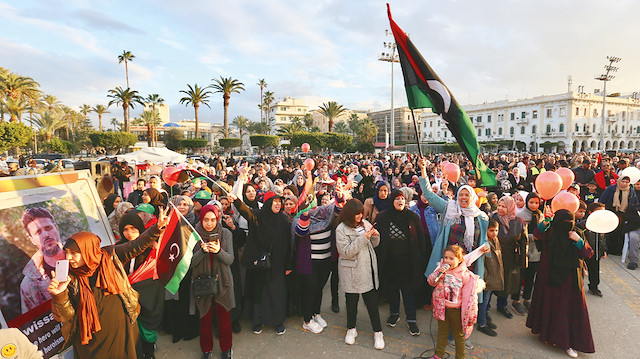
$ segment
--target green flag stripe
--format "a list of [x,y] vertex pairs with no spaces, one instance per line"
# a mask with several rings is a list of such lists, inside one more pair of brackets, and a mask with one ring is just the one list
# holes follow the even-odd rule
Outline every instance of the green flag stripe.
[[421,91],[417,85],[413,85],[405,87],[406,92],[408,101],[408,104],[411,109],[426,108],[430,108],[434,111],[434,106],[430,98],[422,91]]
[[479,153],[479,144],[476,135],[474,126],[466,113],[462,108],[459,108],[459,115],[455,117],[459,118],[458,126],[461,136],[461,138],[464,143],[469,156],[472,160],[476,169],[480,174],[482,182],[482,186],[495,186],[497,183],[495,173],[489,169],[483,161],[478,157]]
[[165,288],[174,295],[175,295],[179,288],[181,282],[185,276],[190,266],[193,254],[193,249],[197,242],[201,240],[200,236],[196,232],[192,232],[187,242],[187,247],[182,257],[175,270],[174,274],[170,280],[166,285]]

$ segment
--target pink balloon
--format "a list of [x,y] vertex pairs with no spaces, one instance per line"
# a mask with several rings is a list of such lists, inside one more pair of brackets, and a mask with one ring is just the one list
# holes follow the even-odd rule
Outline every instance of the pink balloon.
[[535,184],[536,192],[545,200],[551,199],[557,194],[559,193],[562,188],[562,178],[555,172],[547,171],[538,175],[536,179]]
[[304,161],[304,165],[307,170],[312,171],[314,169],[315,165],[315,163],[313,159],[309,158]]
[[443,167],[443,172],[446,178],[450,181],[456,183],[459,179],[461,174],[460,169],[458,165],[454,163],[448,163]]
[[181,170],[179,168],[175,167],[168,167],[163,171],[162,175],[163,179],[167,185],[172,186],[173,186],[177,183],[177,179],[178,175]]
[[552,210],[554,213],[561,209],[565,209],[573,213],[575,213],[579,208],[579,199],[573,194],[568,192],[560,193],[554,197],[551,204]]
[[445,166],[451,162],[445,161],[444,161],[440,163],[441,170],[444,170]]
[[555,171],[562,179],[562,189],[566,189],[573,183],[575,179],[575,175],[571,169],[562,167],[564,168],[560,168]]
[[308,153],[310,150],[310,145],[307,143],[303,143],[301,146],[301,148],[304,153]]

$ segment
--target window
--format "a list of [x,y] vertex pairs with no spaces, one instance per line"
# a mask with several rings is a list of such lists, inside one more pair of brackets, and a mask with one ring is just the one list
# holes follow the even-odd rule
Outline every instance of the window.
[[537,119],[538,112],[537,110],[533,110],[532,113],[532,117],[533,119]]
[[621,127],[621,133],[624,134],[624,133],[625,128],[623,124]]
[[491,122],[492,117],[493,116],[489,115],[487,117],[487,122],[491,123],[489,122]]
[[598,117],[598,113],[597,109],[594,109],[593,112],[593,116],[591,117]]
[[478,137],[481,136],[481,129],[478,129],[477,132]]
[[510,136],[513,137],[514,133],[514,127],[511,127],[510,130]]
[[575,115],[578,116],[579,116],[579,107],[576,107]]
[[622,111],[621,113],[622,119],[623,121],[626,117],[626,111]]
[[485,135],[487,136],[491,136],[491,129],[489,128],[488,127],[485,131]]
[[638,126],[637,129],[637,133],[639,133],[640,135],[640,126]]
[[546,118],[551,118],[552,116],[553,109],[549,108],[550,109],[546,109]]
[[560,109],[560,116],[562,117],[566,117],[566,108],[562,107]]
[[[499,136],[502,136],[503,133],[502,128],[499,128],[498,133]],[[640,130],[640,127],[639,128]],[[640,131],[639,132],[640,134]]]
[[586,117],[587,115],[587,108],[584,108],[583,112],[583,116]]
[[586,133],[588,131],[588,127],[587,124],[584,124],[583,127],[583,131]]
[[536,127],[534,124],[531,129],[532,134],[535,134],[536,132]]
[[595,134],[596,130],[596,124],[593,124],[593,130],[592,130]]
[[511,112],[513,113],[510,113],[510,117],[511,121],[515,120],[515,113]]
[[282,109],[282,111],[286,111],[289,109],[285,106],[283,106]]
[[478,123],[482,122],[482,116],[478,116],[477,118],[477,122],[480,122]]
[[444,137],[447,138],[447,133],[445,130],[444,135]]
[[433,127],[433,123],[432,119],[429,123],[429,126],[432,127]]
[[547,125],[546,130],[546,131],[548,135],[551,131],[551,125]]
[[526,131],[524,126],[522,126],[520,130],[521,135],[522,134],[525,134],[525,130]]
[[575,131],[578,132],[579,130],[579,126],[577,123],[575,126]]
[[527,114],[525,111],[522,111],[521,114],[521,119],[525,119]]
[[564,132],[564,124],[560,124],[559,127],[559,132]]

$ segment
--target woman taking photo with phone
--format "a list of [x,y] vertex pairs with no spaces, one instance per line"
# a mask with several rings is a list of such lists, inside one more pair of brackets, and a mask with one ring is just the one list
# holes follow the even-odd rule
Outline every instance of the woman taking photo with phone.
[[200,296],[194,292],[196,306],[200,314],[200,344],[203,359],[208,359],[212,357],[213,341],[212,323],[214,307],[216,313],[218,328],[218,336],[223,359],[232,358],[232,333],[230,311],[235,305],[233,282],[230,266],[234,262],[233,241],[231,232],[222,226],[221,221],[222,213],[216,205],[206,205],[199,212],[200,223],[196,224],[196,230],[202,239],[199,248],[195,249],[191,263],[192,275],[192,290],[198,280],[203,280],[208,277],[214,277],[217,293],[206,293]]
[[53,278],[47,290],[52,294],[52,311],[55,319],[62,323],[62,333],[67,344],[74,345],[74,358],[136,358],[136,342],[138,338],[138,328],[136,322],[139,311],[138,294],[130,285],[122,264],[139,255],[154,242],[168,223],[167,209],[160,212],[157,224],[148,229],[152,235],[142,235],[138,239],[119,245],[112,245],[100,248],[100,238],[89,232],[79,232],[71,236],[67,241],[64,248],[70,267],[68,280],[62,281]]

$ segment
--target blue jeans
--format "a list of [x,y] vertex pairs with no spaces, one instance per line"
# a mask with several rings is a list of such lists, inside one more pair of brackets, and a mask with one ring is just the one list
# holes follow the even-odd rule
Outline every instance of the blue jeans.
[[502,297],[498,296],[497,299],[497,308],[503,308],[507,307],[508,301],[508,297],[506,296]]
[[490,300],[492,293],[490,290],[485,290],[482,292],[482,296],[483,300],[482,303],[478,303],[478,313],[477,320],[478,326],[482,327],[486,325],[487,323],[487,316],[488,308]]
[[402,297],[406,316],[406,320],[409,322],[416,322],[416,303],[414,289],[410,287],[399,288],[389,282],[387,290],[388,298],[390,309],[390,314],[394,314],[399,315],[400,297],[400,292],[402,293]]

